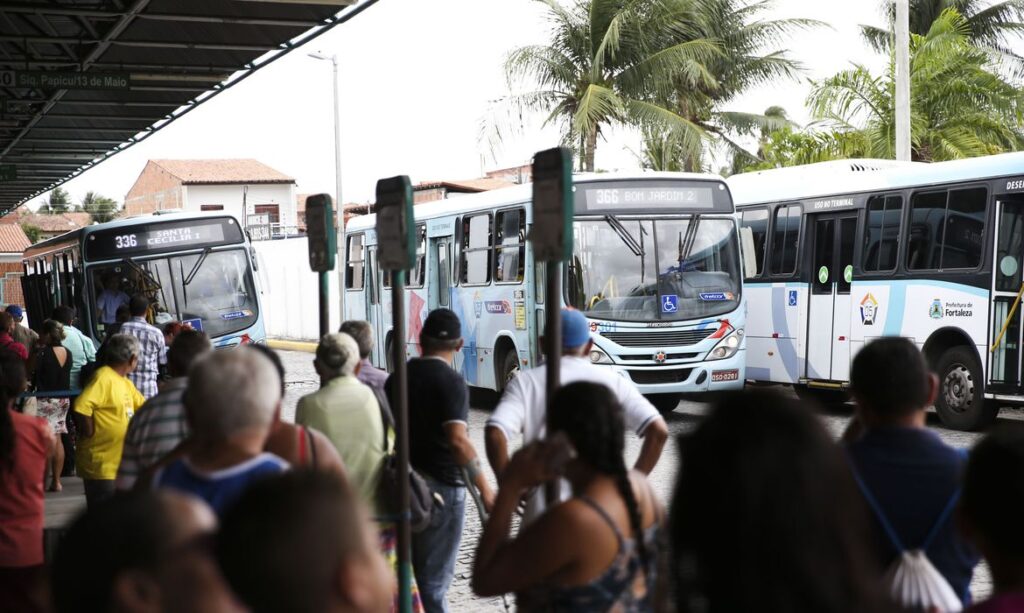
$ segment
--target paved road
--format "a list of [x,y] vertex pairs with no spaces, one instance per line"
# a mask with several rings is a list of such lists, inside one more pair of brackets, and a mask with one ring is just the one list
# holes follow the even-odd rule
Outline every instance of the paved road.
[[[502,611],[501,599],[477,599],[468,587],[473,554],[480,532],[480,524],[472,503],[468,503],[467,518],[456,576],[450,595],[453,611]],[[672,437],[651,479],[654,488],[664,501],[670,500],[678,459],[674,439],[696,427],[707,407],[701,403],[683,402],[667,419]],[[294,352],[281,352],[287,370],[286,419],[292,419],[294,404],[301,395],[317,388],[317,380],[312,368],[312,355]],[[953,431],[941,427],[933,414],[930,418],[930,426],[948,444],[959,447],[970,447],[978,438],[979,434]],[[479,452],[483,453],[483,430],[488,411],[474,408],[471,412],[469,425],[471,437]],[[849,421],[850,411],[840,409],[821,415],[822,420],[831,432],[838,436]],[[987,595],[992,588],[987,572],[983,568],[976,576],[972,589],[977,597]],[[1024,410],[1004,410],[999,420],[1024,421]],[[639,452],[639,439],[632,435],[627,442],[627,454],[631,459]]]

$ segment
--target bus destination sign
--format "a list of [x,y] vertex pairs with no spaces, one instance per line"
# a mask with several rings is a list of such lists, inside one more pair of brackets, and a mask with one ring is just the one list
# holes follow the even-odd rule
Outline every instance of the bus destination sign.
[[667,180],[633,181],[629,182],[603,181],[576,184],[576,205],[577,213],[588,211],[621,211],[638,210],[681,211],[715,211],[730,212],[732,207],[725,189],[716,189],[713,183],[684,182]]
[[128,229],[112,229],[95,232],[88,236],[86,245],[88,257],[96,259],[195,248],[242,241],[241,233],[234,220],[223,218],[194,221],[187,222],[155,223]]

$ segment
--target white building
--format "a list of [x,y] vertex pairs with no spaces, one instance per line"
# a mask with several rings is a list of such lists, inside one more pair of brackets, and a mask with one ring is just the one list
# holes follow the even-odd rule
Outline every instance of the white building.
[[206,211],[223,211],[233,215],[249,228],[253,238],[268,238],[272,235],[294,234],[298,225],[296,210],[296,183],[294,179],[254,159],[216,159],[212,160],[150,160],[125,198],[125,212],[130,216],[145,214],[163,210]]

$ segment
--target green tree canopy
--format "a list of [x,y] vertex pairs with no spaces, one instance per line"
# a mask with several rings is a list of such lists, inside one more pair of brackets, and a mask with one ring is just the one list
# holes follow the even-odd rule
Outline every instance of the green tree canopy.
[[[1014,84],[998,74],[991,53],[972,44],[968,21],[954,9],[947,9],[933,22],[926,35],[911,35],[911,139],[913,160],[937,161],[970,157],[1020,149],[1024,141],[1022,130],[1022,93]],[[864,143],[864,156],[892,159],[894,155],[894,65],[891,61],[888,70],[880,75],[873,75],[865,66],[857,65],[830,78],[814,83],[808,101],[813,113],[826,127],[848,138],[855,134]]]
[[53,214],[67,212],[71,201],[70,197],[67,191],[60,187],[56,187],[50,192],[48,200],[40,207],[39,212],[46,214]]
[[88,191],[84,196],[82,202],[82,209],[89,214],[93,220],[98,223],[104,223],[113,220],[117,215],[120,208],[118,203],[112,199],[93,191]]

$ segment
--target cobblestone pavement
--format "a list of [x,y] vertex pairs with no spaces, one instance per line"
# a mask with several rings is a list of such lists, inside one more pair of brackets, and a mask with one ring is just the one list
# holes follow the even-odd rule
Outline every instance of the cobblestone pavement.
[[[501,599],[482,599],[474,597],[469,585],[472,560],[481,528],[474,504],[468,500],[465,527],[455,577],[449,596],[452,611],[503,611]],[[678,460],[674,438],[695,428],[706,408],[704,404],[684,402],[667,419],[671,434],[671,438],[658,465],[651,476],[652,486],[664,502],[670,500]],[[286,383],[285,419],[292,419],[297,398],[318,388],[318,381],[312,367],[312,354],[280,351],[287,372]],[[980,436],[976,433],[952,431],[941,427],[934,416],[930,416],[929,425],[948,444],[958,447],[970,447]],[[489,411],[475,408],[471,412],[469,426],[471,437],[479,453],[483,454],[483,429]],[[842,432],[849,420],[850,412],[839,409],[820,415],[826,426],[836,437]],[[991,591],[991,581],[986,568],[980,568],[971,587],[976,598],[983,597]],[[1003,410],[999,421],[1024,421],[1024,410]],[[630,435],[627,445],[627,456],[633,459],[639,451],[640,439]],[[514,602],[510,595],[508,603]]]

